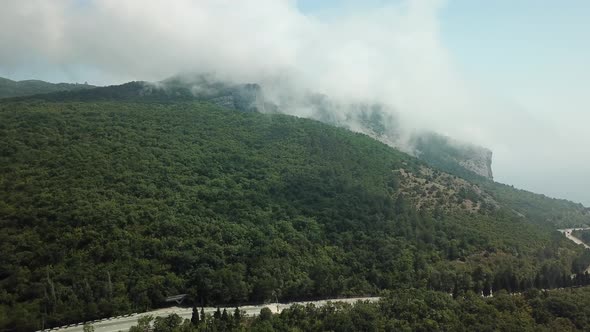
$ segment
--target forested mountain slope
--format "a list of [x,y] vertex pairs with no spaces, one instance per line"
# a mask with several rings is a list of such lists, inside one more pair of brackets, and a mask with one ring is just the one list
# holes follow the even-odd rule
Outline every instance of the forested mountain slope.
[[0,77],[0,98],[6,98],[27,96],[39,94],[44,94],[63,91],[76,91],[95,88],[95,86],[84,84],[56,83],[51,83],[38,80],[33,80],[15,81]]
[[178,75],[159,82],[150,82],[138,81],[81,91],[77,90],[40,94],[30,98],[28,94],[12,100],[28,100],[32,98],[47,101],[123,101],[150,102],[206,101],[227,108],[243,111],[255,111],[266,113],[298,114],[301,109],[305,109],[306,117],[332,125],[363,133],[389,145],[435,164],[443,161],[457,171],[477,174],[492,179],[491,160],[491,152],[487,149],[469,144],[454,142],[450,138],[428,132],[413,133],[410,140],[402,138],[396,111],[390,107],[377,103],[340,103],[323,94],[293,92],[294,95],[266,96],[263,87],[257,84],[240,84],[223,82],[210,75]]
[[[483,188],[499,202],[519,215],[523,215],[538,222],[560,227],[590,225],[590,208],[561,199],[555,199],[491,181],[491,150],[454,141],[450,138],[429,131],[413,135],[410,141],[415,156],[437,169],[462,178]],[[282,113],[277,104],[270,102],[258,84],[238,84],[222,82],[211,76],[203,75],[180,75],[155,83],[140,81],[111,86],[11,98],[7,102],[32,100],[56,102],[104,102],[171,103],[197,101],[210,103],[224,108],[248,112],[256,111],[264,113]],[[310,117],[328,124],[351,129],[344,120],[334,118],[335,107],[344,113],[349,120],[363,127],[369,136],[395,146],[394,142],[399,136],[399,130],[397,120],[385,106],[377,104],[345,105],[338,105],[325,96],[315,94],[307,96],[302,107],[314,110]],[[295,107],[287,103],[284,107]]]
[[276,114],[239,112],[200,102],[44,102],[33,100],[0,102],[0,327],[27,330],[160,306],[165,296],[188,292],[196,303],[242,303],[250,301],[281,300],[375,294],[384,289],[414,286],[452,292],[471,290],[478,292],[564,286],[569,275],[583,270],[588,263],[588,255],[554,231],[554,225],[530,216],[519,216],[485,188],[431,168],[424,163],[361,134],[304,119]]

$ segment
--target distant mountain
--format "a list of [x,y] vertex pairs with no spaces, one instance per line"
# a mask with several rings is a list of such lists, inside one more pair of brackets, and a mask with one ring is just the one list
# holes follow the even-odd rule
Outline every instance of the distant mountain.
[[6,98],[26,96],[64,91],[77,91],[95,88],[95,86],[85,84],[53,83],[37,80],[31,80],[15,81],[0,77],[0,98]]

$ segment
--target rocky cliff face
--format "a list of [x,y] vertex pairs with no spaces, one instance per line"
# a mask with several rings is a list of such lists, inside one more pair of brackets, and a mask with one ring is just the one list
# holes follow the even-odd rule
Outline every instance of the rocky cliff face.
[[445,136],[431,132],[426,132],[414,135],[410,141],[415,150],[415,155],[433,165],[443,170],[453,173],[464,174],[464,170],[471,172],[483,177],[493,180],[493,174],[491,166],[492,162],[492,152],[488,149],[478,146],[457,141]]
[[491,166],[492,162],[492,151],[484,148],[477,149],[472,149],[471,153],[465,155],[465,159],[458,161],[460,165],[469,170],[479,175],[487,178],[493,181],[493,174]]

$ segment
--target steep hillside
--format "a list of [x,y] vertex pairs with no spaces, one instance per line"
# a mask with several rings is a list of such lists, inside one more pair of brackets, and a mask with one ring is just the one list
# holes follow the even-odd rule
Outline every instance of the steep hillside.
[[[307,116],[319,121],[358,132],[362,132],[390,146],[397,147],[403,146],[402,150],[413,155],[426,162],[433,167],[471,182],[485,188],[494,198],[519,215],[525,215],[532,219],[559,227],[580,226],[590,224],[590,209],[566,200],[559,200],[496,183],[492,181],[491,150],[455,141],[448,137],[433,133],[426,132],[414,134],[409,142],[399,143],[400,133],[394,112],[383,105],[371,104],[340,105],[332,101],[325,95],[311,94],[293,101],[282,101],[278,103],[287,108],[302,107],[308,111]],[[225,108],[248,112],[257,111],[264,113],[279,113],[284,112],[277,104],[268,100],[264,95],[263,89],[258,84],[235,84],[223,83],[211,77],[210,76],[177,76],[157,83],[135,82],[80,91],[68,91],[27,97],[13,98],[12,101],[23,101],[32,100],[59,102],[78,101],[86,102],[111,101],[174,103],[181,101],[205,101]],[[340,114],[340,118],[333,115]]]
[[[385,105],[374,103],[360,103],[344,104],[336,102],[323,94],[306,93],[301,96],[284,96],[272,98],[265,97],[263,88],[257,84],[238,84],[222,82],[209,75],[180,75],[158,82],[152,83],[140,81],[83,91],[73,90],[35,96],[36,99],[48,101],[121,101],[152,102],[207,101],[222,107],[249,112],[297,114],[303,112],[305,117],[366,134],[386,144],[404,151],[437,166],[441,164],[449,165],[459,173],[473,173],[493,180],[491,165],[491,151],[477,146],[455,142],[451,139],[431,132],[414,133],[409,141],[401,136],[396,111]],[[30,97],[26,96],[14,100],[26,100]]]
[[[399,287],[426,287],[447,292],[471,290],[478,292],[563,286],[567,276],[583,269],[588,259],[579,248],[554,231],[554,225],[527,215],[521,217],[492,190],[433,169],[417,159],[363,135],[313,121],[282,115],[228,110],[209,103],[128,101],[44,102],[37,99],[0,102],[0,329],[26,330],[84,320],[158,306],[166,296],[187,292],[196,303],[237,303],[368,294]],[[579,213],[553,204],[564,212]]]
[[36,80],[15,81],[0,77],[0,98],[6,98],[26,96],[64,91],[76,91],[94,88],[96,87],[94,86],[86,84],[52,83]]

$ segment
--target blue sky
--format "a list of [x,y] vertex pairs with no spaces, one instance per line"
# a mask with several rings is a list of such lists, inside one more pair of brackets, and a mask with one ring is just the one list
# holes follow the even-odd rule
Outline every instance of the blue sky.
[[[452,52],[457,62],[466,72],[502,90],[509,90],[511,85],[531,84],[536,86],[539,80],[555,78],[575,79],[575,72],[580,71],[589,74],[590,43],[586,42],[590,36],[590,1],[505,0],[483,1],[451,0],[441,13],[440,19],[442,36],[445,44]],[[511,83],[505,82],[509,75]]]
[[11,0],[2,3],[0,14],[0,76],[19,80],[33,78],[56,82],[88,82],[92,84],[114,84],[132,80],[158,80],[182,71],[214,71],[229,79],[255,81],[286,73],[300,86],[341,98],[373,99],[390,104],[399,112],[409,128],[434,130],[462,140],[486,146],[494,151],[494,173],[498,181],[552,196],[572,199],[590,206],[590,129],[590,103],[587,90],[590,84],[590,0],[366,0],[259,0],[255,6],[248,1],[195,0],[176,0],[170,3],[158,0],[99,0],[25,1]]

